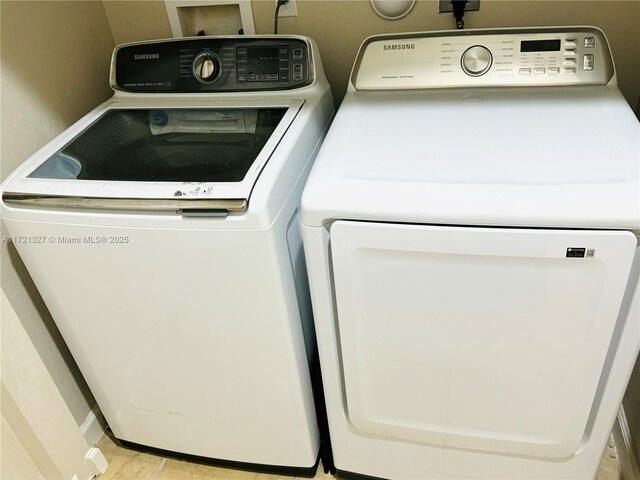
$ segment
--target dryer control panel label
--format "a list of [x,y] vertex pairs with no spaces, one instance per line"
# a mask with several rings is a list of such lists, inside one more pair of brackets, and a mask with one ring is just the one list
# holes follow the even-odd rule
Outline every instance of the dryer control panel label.
[[600,29],[589,27],[551,28],[527,28],[492,30],[462,30],[454,32],[429,32],[414,34],[379,35],[367,39],[360,50],[351,80],[357,90],[388,90],[461,87],[593,85],[605,85],[613,78],[614,68],[606,38]]

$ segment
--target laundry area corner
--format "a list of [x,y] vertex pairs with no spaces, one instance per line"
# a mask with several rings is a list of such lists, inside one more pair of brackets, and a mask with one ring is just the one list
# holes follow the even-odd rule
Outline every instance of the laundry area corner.
[[474,478],[512,480],[640,480],[640,1],[442,0],[280,0],[0,1],[0,221],[2,441],[1,479],[236,479],[335,478],[347,480],[446,480]]

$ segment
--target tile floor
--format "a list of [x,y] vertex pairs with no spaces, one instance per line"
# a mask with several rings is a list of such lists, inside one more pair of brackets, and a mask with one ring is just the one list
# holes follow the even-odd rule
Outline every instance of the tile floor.
[[[108,470],[97,480],[295,480],[290,477],[254,473],[208,466],[170,459],[150,454],[142,453],[122,447],[110,435],[105,435],[98,444],[109,463]],[[596,480],[621,480],[615,452],[612,446],[608,446],[605,452],[597,475]],[[334,480],[332,476],[323,474],[321,467],[314,479]]]
[[[106,472],[96,480],[298,480],[293,477],[263,474],[203,465],[161,457],[156,455],[143,453],[123,447],[109,434],[104,436],[97,445],[105,456],[109,464]],[[320,467],[314,479],[336,480],[330,475],[325,475]]]

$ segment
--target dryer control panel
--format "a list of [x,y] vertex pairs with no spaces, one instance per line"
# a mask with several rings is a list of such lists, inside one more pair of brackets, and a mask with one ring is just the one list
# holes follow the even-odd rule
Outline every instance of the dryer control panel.
[[249,36],[226,36],[222,37],[200,37],[128,44],[117,47],[112,56],[110,83],[114,90],[142,93],[203,93],[245,91],[283,90],[305,86],[313,82],[313,73],[310,41],[304,37],[292,36],[263,37]]
[[485,30],[460,30],[452,32],[431,32],[411,34],[374,36],[366,40],[360,50],[352,76],[353,85],[359,90],[437,88],[486,86],[605,85],[613,79],[614,71],[610,50],[605,36],[602,31],[594,27],[553,28]]

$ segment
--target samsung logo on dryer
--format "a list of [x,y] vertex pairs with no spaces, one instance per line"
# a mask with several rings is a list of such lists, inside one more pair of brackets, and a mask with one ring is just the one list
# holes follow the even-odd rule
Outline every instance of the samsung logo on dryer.
[[151,53],[149,54],[135,54],[134,56],[134,60],[150,60],[159,59],[159,53]]
[[411,50],[415,49],[415,43],[406,43],[402,44],[384,44],[383,47],[383,51],[392,50]]

